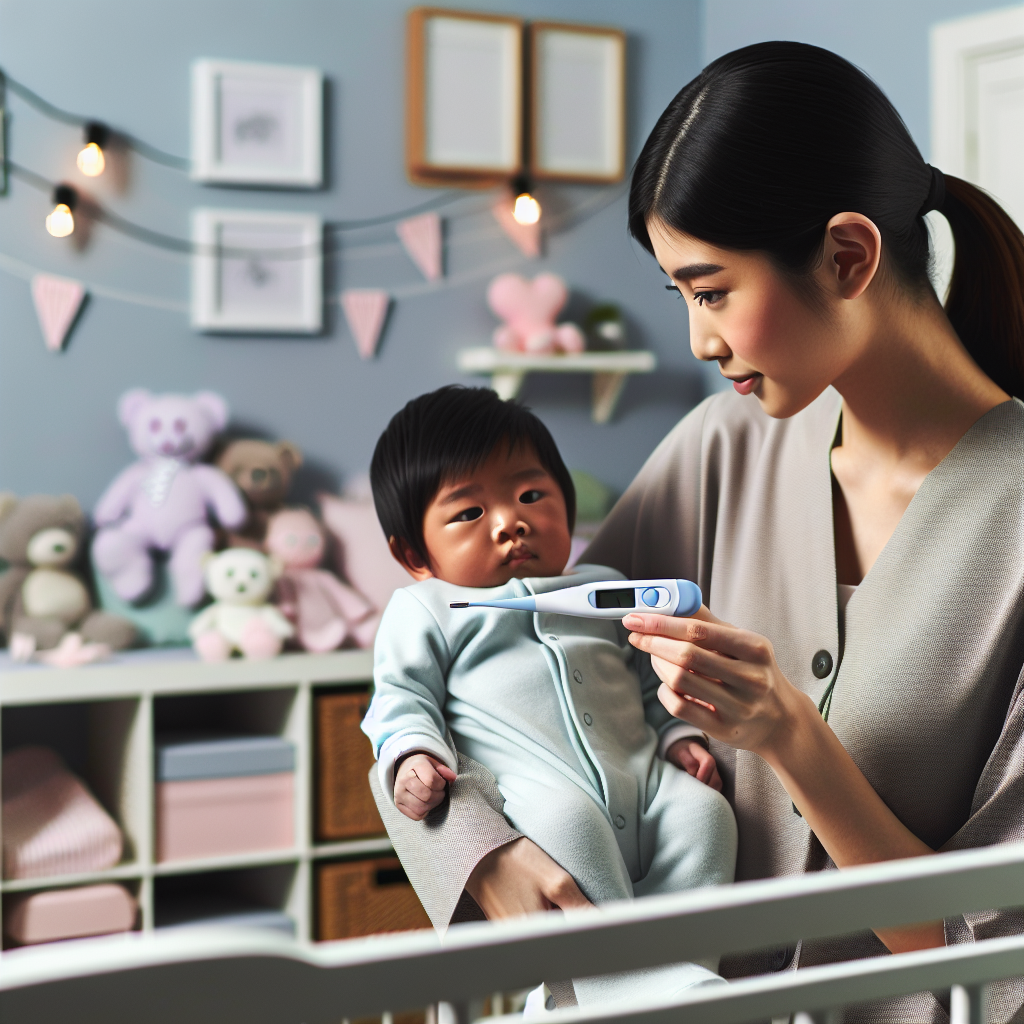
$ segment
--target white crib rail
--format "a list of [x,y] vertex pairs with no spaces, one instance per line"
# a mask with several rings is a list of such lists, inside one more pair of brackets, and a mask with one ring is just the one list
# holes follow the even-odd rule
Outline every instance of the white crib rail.
[[[307,947],[273,935],[200,930],[71,942],[7,952],[0,956],[0,1019],[6,1024],[334,1024],[344,1019],[425,1006],[443,999],[458,1005],[493,992],[558,980],[793,943],[799,940],[948,917],[967,912],[1024,904],[1024,844],[1010,845],[647,899],[586,912],[457,927],[440,943],[429,931]],[[959,984],[968,987],[975,1007],[970,1024],[980,1024],[979,995],[985,983],[1024,974],[1024,935],[963,946],[860,961],[740,981],[729,986],[696,991],[670,1005],[648,1005],[588,1014],[580,1010],[560,1011],[554,1021],[614,1020],[639,1024],[734,1024],[804,1011],[827,1011],[850,1003]]]

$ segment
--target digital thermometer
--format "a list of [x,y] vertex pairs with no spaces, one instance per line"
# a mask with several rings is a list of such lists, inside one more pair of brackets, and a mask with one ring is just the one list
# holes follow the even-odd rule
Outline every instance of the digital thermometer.
[[693,615],[702,605],[701,591],[694,583],[683,579],[654,579],[656,580],[596,582],[532,596],[474,602],[452,602],[450,608],[492,607],[533,612],[545,612],[599,619],[618,619],[631,612],[647,612],[684,617]]

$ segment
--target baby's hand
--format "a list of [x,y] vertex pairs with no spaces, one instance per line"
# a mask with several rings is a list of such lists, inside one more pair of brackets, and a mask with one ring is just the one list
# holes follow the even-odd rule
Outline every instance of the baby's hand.
[[665,753],[665,759],[715,790],[721,792],[722,783],[714,757],[703,745],[694,739],[684,738],[673,743]]
[[444,799],[447,784],[455,781],[457,777],[444,763],[429,755],[422,753],[415,753],[403,759],[395,775],[394,803],[397,808],[408,817],[417,821],[421,820]]

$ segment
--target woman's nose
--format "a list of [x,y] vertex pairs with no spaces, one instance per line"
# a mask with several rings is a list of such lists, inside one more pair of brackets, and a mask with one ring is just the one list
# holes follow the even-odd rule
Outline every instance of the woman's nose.
[[697,359],[704,361],[711,361],[729,358],[732,354],[731,350],[722,337],[712,329],[702,329],[700,325],[691,321],[690,326],[690,348]]

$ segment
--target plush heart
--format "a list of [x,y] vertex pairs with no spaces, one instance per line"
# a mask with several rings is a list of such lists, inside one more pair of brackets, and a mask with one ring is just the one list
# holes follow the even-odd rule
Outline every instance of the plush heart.
[[515,326],[553,326],[558,313],[566,303],[568,290],[563,280],[554,274],[542,274],[530,281],[517,274],[507,273],[498,276],[490,284],[487,294],[488,305],[495,314]]

